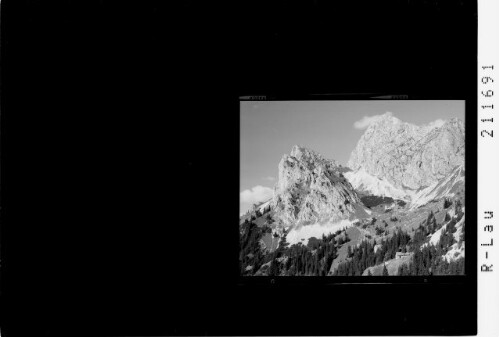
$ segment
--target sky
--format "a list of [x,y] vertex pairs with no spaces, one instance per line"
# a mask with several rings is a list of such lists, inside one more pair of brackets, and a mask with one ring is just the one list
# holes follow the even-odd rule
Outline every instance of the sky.
[[240,213],[244,213],[252,204],[269,199],[272,195],[272,189],[278,178],[278,163],[284,154],[289,154],[293,145],[301,145],[320,153],[326,158],[333,159],[345,166],[358,141],[374,117],[389,112],[402,121],[418,125],[433,123],[437,125],[450,118],[457,117],[464,121],[464,101],[402,101],[391,100],[387,101],[240,101]]

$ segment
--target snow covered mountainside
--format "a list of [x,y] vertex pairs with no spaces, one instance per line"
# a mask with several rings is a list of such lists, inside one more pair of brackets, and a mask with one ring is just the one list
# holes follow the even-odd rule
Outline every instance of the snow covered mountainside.
[[455,168],[448,176],[443,179],[424,189],[415,194],[412,199],[411,206],[413,208],[421,206],[433,200],[437,200],[446,197],[450,198],[455,196],[460,195],[464,196],[464,188],[465,170],[463,164]]
[[410,200],[410,195],[407,190],[400,188],[396,187],[385,178],[379,178],[369,174],[363,168],[359,168],[355,171],[350,171],[343,174],[355,189],[357,191],[366,194],[390,197],[395,199],[399,199]]
[[373,176],[367,173],[362,168],[355,171],[346,172],[344,175],[354,188],[358,192],[371,195],[387,197],[407,201],[410,205],[412,209],[423,205],[433,200],[437,200],[446,197],[453,197],[458,194],[464,195],[464,180],[465,172],[464,165],[459,165],[452,170],[446,177],[437,181],[433,184],[427,187],[417,190],[406,188],[398,188],[394,186],[384,178],[382,179]]

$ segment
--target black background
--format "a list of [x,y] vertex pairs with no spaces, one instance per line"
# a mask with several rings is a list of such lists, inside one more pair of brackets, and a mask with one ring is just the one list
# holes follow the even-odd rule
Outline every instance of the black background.
[[[240,1],[228,3],[195,2],[59,1],[2,1],[2,187],[2,332],[6,336],[30,332],[39,335],[280,335],[474,334],[476,330],[476,280],[474,231],[468,231],[467,278],[457,283],[426,282],[414,284],[308,286],[272,284],[255,286],[237,285],[237,229],[239,182],[239,95],[286,95],[378,93],[407,95],[411,98],[467,99],[467,130],[476,130],[476,3],[471,1]],[[467,133],[467,212],[476,213],[476,138],[472,132]],[[466,224],[475,228],[474,217],[470,215]]]

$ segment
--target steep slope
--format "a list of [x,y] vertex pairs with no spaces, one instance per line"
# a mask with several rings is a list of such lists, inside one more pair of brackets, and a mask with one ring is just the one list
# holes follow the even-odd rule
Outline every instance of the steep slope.
[[384,178],[381,179],[367,173],[363,168],[360,168],[355,171],[346,172],[344,175],[354,188],[358,192],[364,193],[364,194],[388,197],[395,199],[401,199],[410,200],[410,194],[405,190],[401,188],[396,187]]
[[383,271],[383,267],[386,266],[387,270],[389,276],[394,276],[398,274],[398,268],[404,264],[408,265],[411,261],[413,254],[411,253],[406,256],[399,258],[387,260],[387,261],[381,264],[371,267],[366,268],[363,272],[361,276],[368,276],[369,272],[370,272],[372,276],[382,276]]
[[341,222],[345,220],[368,216],[356,192],[341,171],[341,169],[334,160],[325,159],[319,154],[311,150],[295,145],[289,155],[284,155],[279,164],[279,180],[275,187],[273,199],[271,205],[275,213],[274,217],[278,223],[284,227]]
[[446,197],[450,198],[460,194],[464,196],[464,184],[465,170],[463,165],[459,165],[446,177],[437,182],[430,186],[420,191],[413,197],[411,205],[411,209],[418,207],[427,203],[433,200],[437,200]]
[[[456,232],[453,235],[456,242],[452,244],[449,249],[443,257],[448,261],[454,261],[460,258],[465,256],[465,241],[460,242],[461,233],[464,229],[465,225],[465,215],[463,215],[461,219],[455,225]],[[447,224],[445,224],[441,228],[431,235],[429,242],[429,244],[436,246],[439,242],[441,238],[443,231],[445,231]],[[452,217],[456,219],[456,216]]]
[[455,167],[464,164],[464,125],[459,119],[454,118],[437,127],[427,126],[418,126],[403,122],[387,113],[371,123],[360,139],[349,160],[348,165],[353,170],[363,169],[367,174],[389,183],[397,188],[405,190],[415,190],[432,185],[445,178]]

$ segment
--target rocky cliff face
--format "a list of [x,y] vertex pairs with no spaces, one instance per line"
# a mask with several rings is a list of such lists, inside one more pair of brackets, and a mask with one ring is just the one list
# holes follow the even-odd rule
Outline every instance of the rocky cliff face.
[[349,218],[355,214],[360,212],[366,215],[363,209],[359,206],[360,200],[350,184],[343,176],[341,169],[334,160],[325,159],[319,154],[311,150],[295,145],[289,155],[284,155],[279,164],[279,180],[275,187],[272,205],[278,220],[283,226],[290,226],[294,224],[307,224],[311,223],[332,222]]
[[351,169],[356,170],[362,169],[369,174],[380,179],[384,179],[397,188],[417,190],[432,185],[449,175],[455,167],[464,164],[464,126],[461,120],[454,118],[437,127],[429,125],[419,126],[403,122],[387,113],[371,124],[360,139],[349,160],[348,165]]

